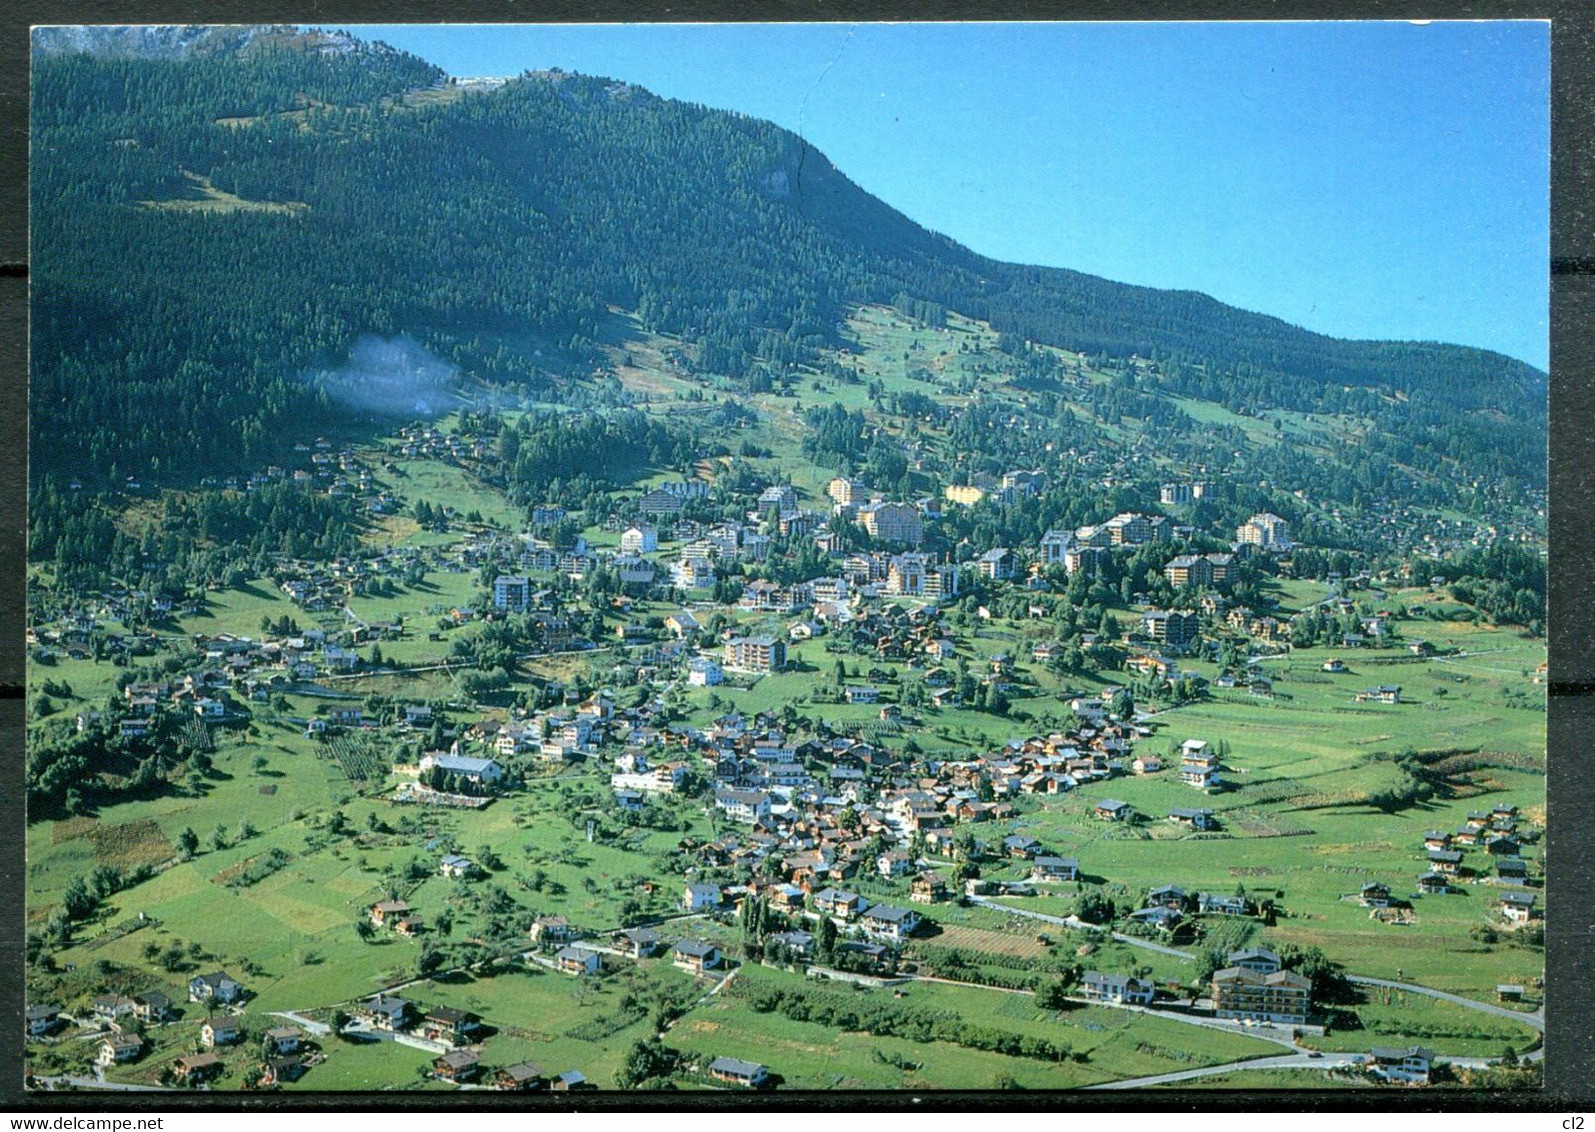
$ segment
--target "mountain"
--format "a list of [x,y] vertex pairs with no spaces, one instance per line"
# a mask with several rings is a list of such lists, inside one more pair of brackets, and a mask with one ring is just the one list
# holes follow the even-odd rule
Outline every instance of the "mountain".
[[37,470],[100,477],[131,471],[178,476],[257,466],[282,448],[289,421],[337,418],[344,411],[310,375],[340,367],[362,340],[409,335],[469,383],[585,405],[621,312],[646,332],[679,337],[698,372],[716,375],[733,394],[797,369],[822,370],[848,348],[844,322],[862,304],[915,303],[989,324],[1017,357],[1028,340],[1099,359],[1149,359],[1139,390],[1165,405],[1192,398],[1238,413],[1327,413],[1371,421],[1395,459],[1435,478],[1543,480],[1545,373],[1495,353],[1443,344],[1339,341],[1196,294],[1127,286],[1071,271],[990,261],[922,227],[862,190],[802,139],[765,121],[659,98],[630,84],[547,70],[498,85],[457,83],[416,57],[341,35],[284,28],[42,30],[36,34],[33,97],[34,452]]
[[37,57],[79,53],[102,58],[181,59],[196,56],[235,55],[270,49],[281,49],[349,55],[393,53],[393,49],[381,44],[368,44],[342,32],[302,29],[286,25],[45,25],[32,30],[32,48]]

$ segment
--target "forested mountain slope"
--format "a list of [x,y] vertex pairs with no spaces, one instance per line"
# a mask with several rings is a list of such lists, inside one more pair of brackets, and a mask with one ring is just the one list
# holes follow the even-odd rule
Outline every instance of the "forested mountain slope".
[[91,41],[44,32],[36,42],[33,100],[34,449],[37,468],[102,478],[118,473],[180,477],[251,466],[276,453],[287,423],[334,412],[306,372],[339,364],[362,335],[411,334],[474,381],[531,391],[543,400],[580,400],[612,307],[695,345],[697,367],[738,380],[817,360],[857,303],[908,299],[987,321],[998,331],[1096,355],[1153,357],[1168,392],[1244,409],[1350,412],[1379,417],[1386,432],[1476,475],[1543,482],[1545,374],[1501,355],[1447,345],[1338,341],[1192,294],[1126,286],[1070,271],[995,263],[919,226],[856,186],[798,137],[764,121],[661,99],[626,84],[549,71],[468,93],[421,59],[336,36],[236,29],[208,37],[176,32]]

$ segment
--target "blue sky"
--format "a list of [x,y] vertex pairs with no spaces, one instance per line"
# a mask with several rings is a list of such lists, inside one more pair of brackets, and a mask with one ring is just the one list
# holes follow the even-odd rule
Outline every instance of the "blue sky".
[[347,29],[413,52],[462,77],[555,67],[626,80],[665,95],[765,118],[801,133],[856,182],[916,220],[990,257],[1076,269],[1130,283],[1195,290],[1338,337],[1442,340],[1494,349],[1544,367],[1548,352],[1549,31],[1544,22],[1249,23],[369,26]]

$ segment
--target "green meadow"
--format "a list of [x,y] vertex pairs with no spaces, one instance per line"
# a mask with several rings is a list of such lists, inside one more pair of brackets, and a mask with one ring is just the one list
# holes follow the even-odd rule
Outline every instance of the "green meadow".
[[[848,991],[845,984],[830,984],[826,991],[856,996],[861,1005],[885,997],[912,1009],[951,1012],[973,1024],[1062,1043],[1085,1058],[1058,1063],[967,1048],[942,1041],[922,1043],[855,1032],[840,1033],[816,1024],[791,1020],[778,1013],[761,1014],[729,991],[706,1000],[669,1030],[665,1043],[705,1060],[728,1055],[762,1062],[790,1088],[913,1088],[990,1089],[1007,1079],[1025,1088],[1071,1088],[1102,1081],[1271,1055],[1279,1047],[1255,1039],[1102,1008],[1084,1008],[1059,1013],[1038,1008],[1032,996],[985,989],[919,983],[896,991],[889,989]],[[799,975],[751,966],[735,976],[751,983],[803,983]]]

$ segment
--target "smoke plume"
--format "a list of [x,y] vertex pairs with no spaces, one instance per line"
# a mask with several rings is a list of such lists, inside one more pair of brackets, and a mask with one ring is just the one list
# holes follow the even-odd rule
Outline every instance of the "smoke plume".
[[388,340],[369,334],[362,336],[351,349],[347,361],[336,369],[317,372],[310,379],[327,390],[331,398],[355,410],[388,415],[429,416],[445,412],[451,407],[458,368],[434,355],[405,333]]

